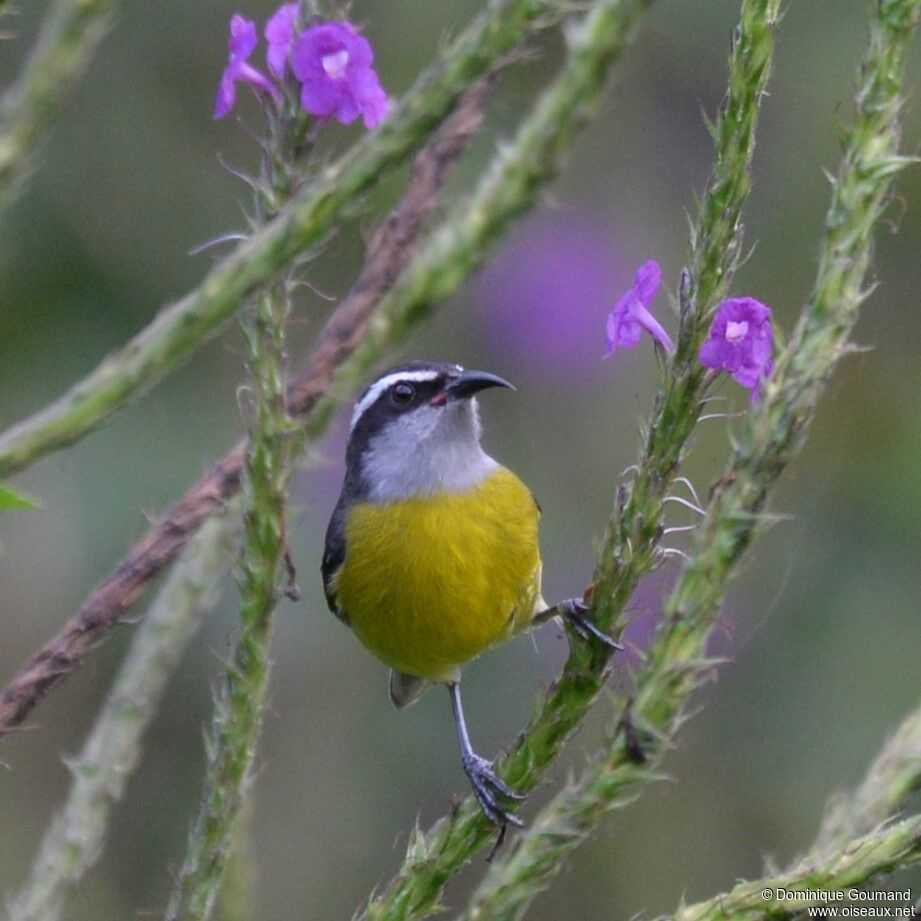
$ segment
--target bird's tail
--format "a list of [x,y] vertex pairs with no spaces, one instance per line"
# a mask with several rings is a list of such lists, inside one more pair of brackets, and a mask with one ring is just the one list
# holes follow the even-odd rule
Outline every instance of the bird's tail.
[[405,708],[416,702],[428,688],[431,684],[428,680],[401,672],[394,669],[390,673],[389,690],[392,703],[399,709]]

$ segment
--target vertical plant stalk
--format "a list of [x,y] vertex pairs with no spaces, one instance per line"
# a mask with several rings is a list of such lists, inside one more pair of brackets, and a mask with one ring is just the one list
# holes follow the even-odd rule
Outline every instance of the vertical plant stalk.
[[110,30],[116,0],[53,0],[33,49],[18,80],[0,97],[0,208],[8,204],[21,188],[30,172],[37,147],[76,83],[88,65],[97,46]]
[[852,794],[838,798],[829,804],[813,853],[822,853],[841,846],[854,837],[870,832],[897,814],[909,796],[921,789],[921,706],[908,715],[871,764],[863,783]]
[[250,921],[256,911],[256,874],[257,870],[252,833],[253,799],[245,800],[243,809],[236,825],[226,868],[217,898],[217,917],[222,921]]
[[[731,54],[729,90],[713,130],[718,154],[694,235],[691,280],[684,293],[683,336],[697,335],[731,278],[739,246],[741,208],[748,194],[758,108],[768,82],[778,15],[777,0],[746,0]],[[608,627],[622,614],[639,579],[659,562],[656,552],[664,500],[676,474],[677,465],[700,411],[703,383],[692,364],[688,348],[679,344],[679,360],[667,385],[668,398],[658,400],[644,454],[630,494],[622,488],[618,507],[624,527],[615,522],[607,534],[592,599],[593,616]],[[493,834],[471,796],[459,807],[424,834],[417,829],[412,834],[403,865],[385,889],[369,901],[362,918],[377,921],[422,917],[435,907],[447,882]],[[607,677],[607,657],[575,641],[562,676],[538,702],[532,719],[508,756],[499,760],[501,775],[518,790],[530,790],[581,722]],[[663,420],[667,406],[674,428],[670,431]],[[692,305],[690,291],[698,292]]]
[[363,196],[381,177],[420,147],[454,110],[464,94],[515,49],[522,47],[534,32],[558,20],[569,10],[569,0],[491,0],[485,10],[445,49],[377,129],[305,184],[277,216],[213,267],[198,287],[162,310],[149,325],[51,404],[0,434],[0,477],[25,468],[42,456],[78,441],[117,409],[158,382],[217,332],[252,296],[283,274],[332,233],[338,224],[359,209]]
[[267,693],[273,613],[276,605],[282,566],[287,554],[285,499],[290,472],[291,444],[296,430],[285,406],[284,356],[284,325],[289,311],[286,287],[277,285],[257,298],[244,326],[247,341],[248,389],[242,398],[253,403],[245,411],[251,416],[243,479],[243,551],[240,569],[241,624],[239,637],[218,698],[210,734],[203,805],[189,839],[186,855],[165,917],[170,921],[204,921],[210,916],[228,858],[236,824],[250,786]]
[[158,595],[134,639],[109,694],[79,756],[70,764],[73,779],[66,803],[53,818],[27,880],[8,907],[9,921],[53,921],[60,917],[65,897],[99,858],[112,806],[119,800],[140,759],[142,738],[158,709],[163,690],[206,613],[215,606],[218,596],[216,587],[227,558],[226,538],[237,517],[229,513],[211,520],[185,552]]
[[663,624],[636,679],[633,700],[614,730],[606,753],[544,808],[513,851],[493,865],[486,879],[471,901],[467,919],[517,919],[558,870],[563,857],[583,840],[603,813],[620,804],[638,783],[650,780],[681,725],[687,700],[711,665],[704,657],[706,643],[730,578],[761,524],[768,492],[798,452],[835,362],[848,350],[848,337],[867,292],[863,289],[872,243],[872,232],[883,211],[893,176],[909,161],[898,154],[900,108],[906,46],[917,23],[921,0],[875,0],[869,48],[862,65],[854,123],[847,135],[823,235],[815,289],[760,401],[714,492],[692,556],[667,603]]
[[[807,858],[785,873],[739,884],[729,891],[706,901],[680,908],[673,917],[675,921],[758,921],[802,915],[806,908],[828,904],[822,894],[866,885],[879,877],[917,862],[921,857],[921,816],[915,816],[902,822],[870,833],[846,843],[841,843],[826,855]],[[778,897],[778,889],[805,893],[804,897],[794,899]]]

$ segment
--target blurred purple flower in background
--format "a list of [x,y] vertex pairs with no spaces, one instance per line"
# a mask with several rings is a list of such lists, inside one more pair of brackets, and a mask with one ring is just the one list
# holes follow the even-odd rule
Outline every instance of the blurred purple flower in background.
[[387,109],[387,98],[373,67],[373,53],[370,43],[346,21],[336,21],[310,27],[297,38],[291,58],[294,73],[302,83],[301,104],[306,111],[317,116],[334,117],[343,124],[351,123],[361,115],[367,128],[375,128],[385,116]]
[[246,82],[262,90],[276,98],[280,98],[279,91],[269,79],[255,68],[248,64],[247,60],[255,49],[258,42],[258,37],[255,22],[246,19],[237,13],[231,18],[228,63],[223,73],[216,96],[214,111],[214,118],[219,119],[227,115],[235,103],[237,82]]
[[705,367],[715,370],[729,372],[738,383],[751,391],[752,403],[760,397],[761,382],[769,377],[773,367],[773,337],[770,308],[751,297],[727,298],[717,309],[708,338],[700,349],[699,360]]
[[517,361],[525,372],[552,375],[556,383],[580,384],[596,370],[598,323],[623,277],[620,249],[610,229],[589,217],[554,213],[527,222],[499,252],[498,257],[479,273],[474,293],[486,345],[502,353],[503,360]]
[[617,303],[608,317],[606,334],[607,342],[607,357],[620,347],[633,348],[639,343],[643,330],[649,333],[670,355],[675,352],[674,346],[666,331],[650,313],[648,307],[654,299],[661,285],[661,268],[655,260],[648,260],[637,271],[633,286]]
[[285,68],[294,45],[298,11],[298,5],[294,3],[289,3],[281,6],[270,18],[267,22],[264,33],[268,46],[266,58],[269,70],[279,79],[284,79]]
[[[642,578],[632,596],[624,616],[626,625],[620,638],[627,648],[626,654],[619,667],[641,665],[663,625],[665,607],[679,576],[678,567],[670,566]],[[731,592],[724,602],[713,632],[707,640],[706,655],[712,657],[727,657],[737,654],[739,645],[735,629],[740,614]]]

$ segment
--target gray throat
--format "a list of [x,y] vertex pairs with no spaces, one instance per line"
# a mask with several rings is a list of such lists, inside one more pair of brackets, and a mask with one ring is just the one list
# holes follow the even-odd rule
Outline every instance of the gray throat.
[[471,399],[451,405],[445,409],[425,407],[389,424],[385,429],[372,437],[361,458],[362,491],[369,501],[379,503],[445,492],[465,492],[471,490],[499,465],[482,448],[476,402]]

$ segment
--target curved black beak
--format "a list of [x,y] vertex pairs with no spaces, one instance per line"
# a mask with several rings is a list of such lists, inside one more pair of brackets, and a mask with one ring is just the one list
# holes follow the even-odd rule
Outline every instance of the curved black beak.
[[485,389],[493,387],[501,387],[516,390],[513,385],[499,376],[486,372],[471,370],[466,370],[450,382],[444,390],[449,399],[456,400],[468,398]]

